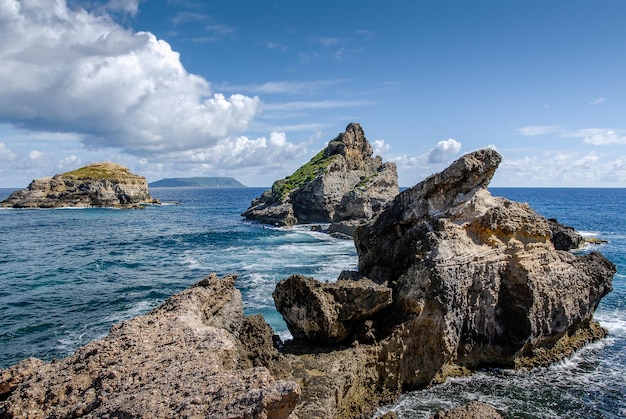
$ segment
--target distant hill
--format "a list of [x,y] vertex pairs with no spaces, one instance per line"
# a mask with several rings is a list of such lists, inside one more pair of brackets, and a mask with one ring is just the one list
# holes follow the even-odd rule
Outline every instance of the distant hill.
[[230,177],[189,177],[187,178],[165,178],[161,180],[149,183],[149,187],[196,187],[219,188],[244,188],[247,187],[235,179]]

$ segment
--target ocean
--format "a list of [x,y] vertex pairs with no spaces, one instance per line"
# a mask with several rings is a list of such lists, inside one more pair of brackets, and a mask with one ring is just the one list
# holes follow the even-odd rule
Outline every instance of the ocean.
[[[0,369],[32,356],[48,360],[67,356],[89,341],[104,337],[112,324],[147,312],[173,294],[191,285],[210,273],[239,275],[236,284],[242,293],[246,315],[261,313],[276,332],[285,338],[290,337],[281,316],[275,311],[271,295],[276,282],[296,273],[312,276],[323,281],[334,281],[342,270],[356,270],[357,256],[352,241],[336,239],[303,226],[289,229],[266,226],[242,219],[240,214],[264,189],[152,188],[151,194],[167,204],[149,206],[143,210],[81,209],[29,210],[0,209]],[[485,370],[467,378],[450,379],[444,384],[406,394],[392,405],[382,407],[380,412],[395,409],[401,418],[426,418],[441,409],[454,407],[470,400],[483,400],[512,418],[626,418],[626,229],[626,189],[491,188],[492,194],[528,203],[540,214],[575,227],[586,236],[607,240],[607,244],[591,245],[581,251],[598,250],[618,266],[613,292],[603,299],[594,317],[611,332],[608,338],[588,346],[571,358],[550,367],[524,372],[505,370]],[[0,189],[0,201],[8,196],[11,189]]]

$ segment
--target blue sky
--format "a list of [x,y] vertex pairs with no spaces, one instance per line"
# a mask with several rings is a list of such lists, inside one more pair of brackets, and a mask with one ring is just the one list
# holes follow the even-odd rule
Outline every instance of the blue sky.
[[448,1],[266,1],[118,0],[106,1],[0,0],[0,187],[25,187],[32,179],[70,170],[89,163],[108,160],[119,162],[152,181],[167,177],[204,176],[232,176],[249,186],[265,186],[292,173],[353,121],[360,123],[378,155],[397,164],[401,186],[412,186],[468,151],[494,146],[505,158],[491,186],[626,187],[626,1]]

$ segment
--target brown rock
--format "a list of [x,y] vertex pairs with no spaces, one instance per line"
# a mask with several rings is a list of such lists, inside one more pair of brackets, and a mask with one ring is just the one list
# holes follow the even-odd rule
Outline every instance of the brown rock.
[[462,406],[445,411],[441,411],[434,415],[431,419],[500,419],[502,417],[494,408],[487,404],[476,401],[471,401]]
[[[172,297],[150,313],[115,325],[105,339],[87,344],[70,357],[50,363],[28,360],[2,372],[1,397],[6,400],[0,403],[0,417],[87,417],[234,417],[287,418],[300,399],[301,391],[295,382],[277,381],[261,362],[254,367],[240,368],[249,351],[241,348],[238,339],[244,326],[241,295],[234,287],[234,275],[219,279],[214,274],[190,288]],[[247,334],[264,333],[247,330]]]
[[273,294],[274,299],[277,310],[281,313],[294,337],[307,339],[326,344],[338,344],[350,339],[357,330],[357,326],[365,326],[364,321],[391,304],[391,289],[377,284],[367,279],[363,279],[358,281],[340,280],[334,283],[322,283],[311,278],[300,275],[293,275],[287,279],[279,282]]

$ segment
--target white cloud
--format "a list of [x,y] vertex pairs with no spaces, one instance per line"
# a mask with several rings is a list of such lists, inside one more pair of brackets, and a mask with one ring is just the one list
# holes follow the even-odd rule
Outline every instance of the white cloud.
[[518,129],[520,134],[526,136],[536,136],[550,134],[560,132],[561,128],[557,126],[529,126],[523,127]]
[[0,161],[10,161],[14,160],[18,157],[16,153],[6,146],[4,142],[0,142]]
[[601,145],[609,145],[626,144],[626,133],[610,129],[599,129],[591,128],[565,132],[562,136],[572,138],[583,138],[585,143],[598,146]]
[[391,146],[383,140],[374,140],[372,143],[373,148],[374,152],[376,155],[380,155],[385,153],[390,150]]
[[46,153],[38,150],[33,150],[29,152],[29,159],[32,160],[39,160],[45,157],[46,157]]
[[624,164],[624,156],[617,158],[613,157],[609,154],[602,155],[592,150],[585,154],[574,151],[551,151],[513,158],[508,158],[506,154],[492,182],[492,186],[513,186],[522,187],[526,186],[535,187],[540,186],[547,187],[570,186],[582,187],[587,186],[622,186],[626,180],[626,168]]
[[605,145],[611,145],[626,144],[626,130],[621,130],[598,128],[590,128],[575,130],[571,130],[557,126],[530,126],[517,129],[519,133],[525,136],[537,136],[551,134],[563,138],[578,138],[583,139],[584,143],[598,146]]
[[598,97],[600,98],[593,99],[590,103],[592,105],[596,105],[602,103],[606,101],[606,98],[602,97]]
[[[168,43],[147,32],[131,32],[115,23],[107,16],[68,8],[64,0],[34,0],[27,2],[3,0],[0,13],[3,41],[0,46],[0,119],[15,125],[32,130],[80,133],[84,145],[96,147],[116,147],[138,155],[167,153],[176,150],[186,150],[217,145],[223,139],[244,130],[259,111],[259,98],[234,94],[229,97],[211,92],[209,84],[204,78],[188,73],[182,65],[177,52],[173,51]],[[126,12],[132,13],[137,1],[123,2],[107,3],[117,9],[127,6]]]
[[454,139],[450,138],[451,139],[439,141],[435,147],[430,150],[427,159],[428,163],[439,163],[444,162],[454,156],[460,151],[462,144]]

